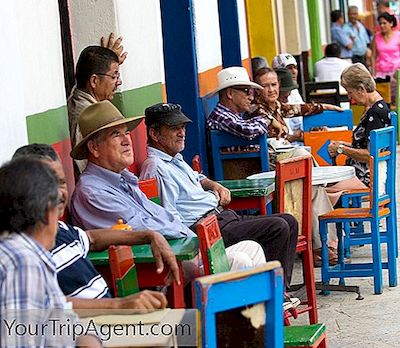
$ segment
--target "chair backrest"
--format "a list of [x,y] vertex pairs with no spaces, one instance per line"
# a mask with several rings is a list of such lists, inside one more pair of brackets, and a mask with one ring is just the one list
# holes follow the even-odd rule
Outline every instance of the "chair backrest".
[[137,275],[134,260],[133,254],[132,250],[130,246],[115,246],[113,245],[109,247],[109,261],[112,279],[113,288],[115,297],[124,297],[133,294],[137,293],[139,290]]
[[[215,348],[223,345],[216,345],[226,338],[225,345],[233,347],[256,346],[252,340],[256,339],[259,344],[260,333],[265,341],[264,347],[283,347],[283,317],[282,313],[283,291],[283,273],[279,261],[271,261],[262,266],[246,270],[212,275],[198,278],[194,281],[196,305],[201,316],[202,334],[202,347]],[[225,315],[222,321],[220,316],[233,310],[256,304],[259,310],[256,315],[260,322],[264,321],[265,326],[260,328],[263,332],[256,331],[254,327],[246,328],[252,324],[233,327],[228,327],[228,332],[220,332],[220,324],[224,324],[231,318]],[[226,343],[232,340],[232,336],[239,341]],[[243,319],[248,321],[242,314]],[[238,316],[240,312],[234,318]]]
[[[224,180],[223,164],[223,160],[250,158],[259,158],[261,165],[260,171],[263,172],[268,171],[269,166],[268,163],[268,150],[267,135],[264,134],[257,137],[252,140],[248,140],[222,131],[214,130],[210,130],[210,136],[212,157],[214,169],[214,176],[215,180]],[[221,151],[221,149],[240,146],[247,147],[256,145],[260,148],[249,151],[235,151],[231,152],[225,151]]]
[[161,201],[158,192],[157,178],[149,178],[151,179],[140,180],[138,185],[141,190],[147,197],[149,199],[155,203],[160,205]]
[[376,82],[376,89],[379,94],[383,97],[383,99],[386,103],[391,104],[391,85],[390,81],[386,82]]
[[306,237],[307,241],[311,243],[312,233],[311,235],[312,219],[311,215],[312,189],[312,161],[310,157],[296,157],[276,162],[276,177],[277,207],[279,213],[290,213],[295,216],[299,224],[299,233],[303,234]]
[[226,272],[230,270],[228,259],[226,254],[223,240],[220,231],[216,216],[215,215],[211,215],[200,220],[197,224],[197,232],[204,268],[204,275]]
[[199,172],[197,173],[201,173],[202,171],[200,155],[196,154],[198,155],[193,156],[192,161],[192,168],[193,170]]
[[[306,101],[309,102],[328,103],[340,106],[340,89],[338,81],[329,81],[327,82],[305,82],[305,89]],[[325,92],[322,90],[327,90]]]
[[[341,131],[320,131],[304,132],[304,144],[311,147],[311,153],[317,162],[321,166],[328,166],[333,165],[333,159],[329,156],[328,147],[331,141],[345,141],[351,143],[352,141],[352,130],[343,130]],[[338,155],[336,158],[336,165],[344,165],[347,157],[344,155]]]
[[371,212],[374,216],[378,216],[379,207],[385,206],[389,206],[392,212],[395,212],[395,190],[396,170],[395,153],[396,149],[395,142],[395,128],[391,126],[389,127],[373,130],[370,132],[370,148],[371,160],[370,164],[371,190],[372,197],[371,198]]
[[309,132],[314,127],[338,127],[345,126],[349,130],[353,130],[353,115],[352,110],[349,109],[342,112],[327,110],[319,114],[307,116],[303,117],[303,126],[304,132]]

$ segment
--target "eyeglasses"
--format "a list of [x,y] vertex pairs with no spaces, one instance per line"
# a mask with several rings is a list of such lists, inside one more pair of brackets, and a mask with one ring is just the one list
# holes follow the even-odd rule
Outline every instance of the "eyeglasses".
[[231,88],[239,91],[240,91],[244,93],[248,96],[253,95],[253,89],[249,87],[233,87]]
[[107,76],[113,79],[114,80],[119,80],[120,78],[120,73],[115,74],[117,75],[112,75],[104,73],[94,73],[97,75],[103,76]]

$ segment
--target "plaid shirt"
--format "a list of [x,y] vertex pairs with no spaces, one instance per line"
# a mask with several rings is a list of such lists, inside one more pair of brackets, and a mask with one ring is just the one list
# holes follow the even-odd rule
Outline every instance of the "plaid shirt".
[[243,119],[240,114],[234,112],[220,103],[219,102],[207,119],[206,126],[212,130],[218,130],[227,132],[243,138],[249,139],[250,140],[260,135],[268,132],[268,127],[272,120],[267,119],[262,116],[258,116],[247,120]]
[[[55,262],[51,259],[51,254],[32,238],[23,233],[13,233],[0,239],[0,346],[51,346],[55,344],[59,346],[70,345],[62,342],[61,336],[56,337],[51,330],[52,324],[48,318],[56,318],[60,323],[65,321],[74,322],[77,318],[72,311],[68,313],[63,310],[72,308],[71,304],[67,302],[57,282]],[[48,325],[44,336],[39,329],[39,334],[27,334],[20,335],[14,333],[17,324],[27,325],[31,327]],[[10,325],[15,319],[15,326]]]

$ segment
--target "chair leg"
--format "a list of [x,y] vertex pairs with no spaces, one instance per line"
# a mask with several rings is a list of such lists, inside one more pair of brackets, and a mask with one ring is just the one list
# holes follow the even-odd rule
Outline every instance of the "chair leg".
[[374,290],[375,294],[381,294],[383,285],[382,284],[382,262],[381,253],[380,232],[380,228],[379,226],[380,222],[378,218],[371,221],[371,229],[372,251],[373,274],[374,276]]
[[[350,242],[351,235],[350,234],[351,228],[349,223],[345,223],[344,226],[344,256],[347,258],[351,257]],[[345,208],[349,208],[350,206],[349,198],[347,196],[343,196],[345,197],[342,197],[342,207]]]
[[313,256],[311,245],[307,245],[307,250],[303,252],[303,269],[306,287],[307,297],[307,305],[312,308],[309,311],[309,320],[310,324],[314,324],[318,323],[318,317],[316,296],[315,277],[314,273]]
[[[322,248],[321,252],[322,262],[321,272],[322,284],[324,285],[328,285],[330,280],[329,273],[329,261],[328,256],[327,235],[327,223],[324,221],[320,220],[319,223],[319,231],[321,240]],[[326,290],[322,290],[322,295],[326,295],[330,294],[330,291]]]
[[[344,241],[345,237],[343,235],[342,224],[340,223],[336,223],[336,229],[338,241],[338,264],[341,270],[345,269],[344,268],[344,256],[345,258]],[[340,277],[339,280],[339,284],[341,285],[345,285],[345,281],[344,277]]]
[[397,270],[396,249],[396,238],[397,228],[391,228],[388,226],[393,226],[393,221],[395,218],[395,216],[391,214],[386,220],[387,240],[387,250],[389,281],[389,287],[393,287],[397,286]]

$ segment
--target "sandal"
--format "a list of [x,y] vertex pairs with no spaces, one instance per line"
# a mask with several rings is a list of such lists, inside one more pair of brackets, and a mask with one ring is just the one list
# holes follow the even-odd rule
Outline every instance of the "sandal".
[[[332,247],[328,247],[328,253],[329,261],[329,265],[332,266],[336,265],[338,260],[337,253],[336,249]],[[314,267],[321,267],[322,265],[321,249],[316,249],[313,251],[314,261]]]

